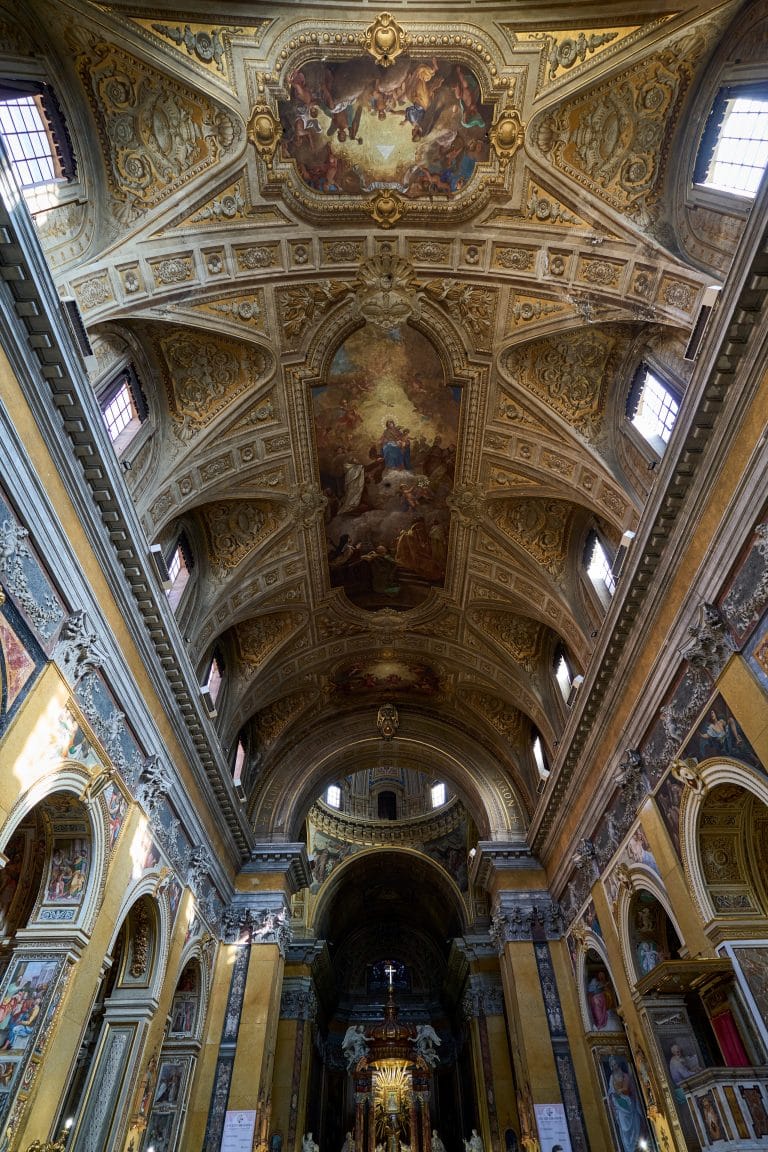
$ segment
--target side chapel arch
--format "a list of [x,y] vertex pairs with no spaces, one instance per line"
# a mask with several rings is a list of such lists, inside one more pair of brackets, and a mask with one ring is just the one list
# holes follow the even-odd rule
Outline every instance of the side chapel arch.
[[[19,827],[35,811],[55,803],[56,796],[67,798],[68,803],[81,812],[88,829],[86,880],[79,892],[81,897],[76,901],[70,896],[64,898],[67,907],[76,911],[75,915],[58,921],[72,931],[78,930],[90,933],[101,904],[112,843],[109,801],[104,788],[96,797],[88,792],[93,776],[80,763],[66,762],[57,770],[36,781],[34,785],[21,795],[11,811],[0,835],[0,849],[5,850]],[[55,822],[46,837],[46,857],[43,868],[43,882],[50,871],[49,848],[52,853]],[[109,789],[121,797],[116,802],[124,807],[124,800],[112,784]],[[41,891],[39,903],[44,903]],[[48,902],[54,904],[58,902],[55,898]],[[55,923],[52,916],[47,923]]]
[[642,893],[647,893],[657,901],[666,915],[679,941],[683,941],[684,937],[663,884],[640,865],[627,866],[620,883],[620,890],[617,898],[616,915],[619,937],[625,969],[630,986],[634,987],[642,977],[634,950],[631,923],[631,915],[636,897]]
[[[727,931],[738,924],[740,902],[745,919],[754,925],[755,915],[768,921],[768,906],[764,884],[755,873],[755,849],[748,841],[751,830],[745,827],[745,820],[752,814],[750,808],[756,802],[768,808],[768,780],[756,770],[738,761],[717,759],[696,764],[695,779],[683,791],[680,804],[679,824],[681,832],[681,852],[685,876],[695,905],[704,925],[708,930],[717,922]],[[727,878],[725,885],[732,888],[732,908],[716,907],[717,896],[713,892],[713,869],[703,862],[701,837],[704,813],[708,810],[712,811],[727,798],[729,807],[741,808],[741,821],[736,839],[729,845],[722,862]],[[735,789],[744,793],[741,798],[734,794]]]

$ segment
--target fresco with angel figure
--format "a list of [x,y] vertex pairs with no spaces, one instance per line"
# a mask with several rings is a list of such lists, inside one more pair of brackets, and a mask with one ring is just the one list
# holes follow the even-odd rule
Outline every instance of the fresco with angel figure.
[[479,161],[488,161],[492,107],[482,102],[479,80],[467,65],[437,57],[419,60],[403,56],[387,69],[368,57],[334,61],[310,60],[290,74],[291,98],[279,102],[284,156],[292,159],[304,184],[320,193],[364,195],[383,189],[394,190],[411,199],[427,196],[458,194],[468,184]]
[[365,609],[410,608],[422,602],[431,587],[443,586],[449,535],[448,497],[453,489],[461,389],[446,385],[442,364],[433,346],[415,330],[407,327],[380,333],[368,326],[357,331],[339,348],[332,362],[326,385],[313,388],[313,406],[321,485],[327,501],[326,522],[327,553],[332,587],[343,587],[352,602]]

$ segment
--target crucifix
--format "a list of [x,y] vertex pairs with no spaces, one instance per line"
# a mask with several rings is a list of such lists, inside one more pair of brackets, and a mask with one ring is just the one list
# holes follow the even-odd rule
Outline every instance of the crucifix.
[[393,987],[393,978],[396,971],[394,967],[391,962],[385,967],[384,970],[388,977],[389,987]]

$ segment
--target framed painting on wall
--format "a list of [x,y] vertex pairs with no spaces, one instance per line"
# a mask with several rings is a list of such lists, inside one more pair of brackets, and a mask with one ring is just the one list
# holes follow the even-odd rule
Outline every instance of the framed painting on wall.
[[616,1149],[620,1152],[635,1152],[644,1139],[647,1146],[653,1147],[653,1140],[646,1118],[643,1099],[629,1049],[622,1044],[593,1048],[605,1106],[607,1111]]
[[766,1053],[768,1056],[768,947],[764,940],[740,940],[721,944],[718,949],[719,954],[728,956],[732,961],[740,991],[748,1007]]

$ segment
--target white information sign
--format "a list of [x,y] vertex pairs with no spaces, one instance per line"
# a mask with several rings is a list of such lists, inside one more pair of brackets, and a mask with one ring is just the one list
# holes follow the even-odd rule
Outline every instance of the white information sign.
[[560,1103],[538,1105],[534,1106],[536,1120],[541,1148],[541,1152],[572,1152],[572,1148],[567,1125],[564,1105]]
[[251,1152],[256,1120],[256,1110],[233,1110],[226,1112],[224,1130],[221,1145],[221,1152]]

